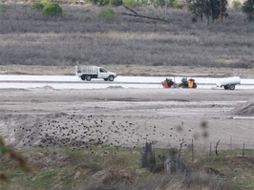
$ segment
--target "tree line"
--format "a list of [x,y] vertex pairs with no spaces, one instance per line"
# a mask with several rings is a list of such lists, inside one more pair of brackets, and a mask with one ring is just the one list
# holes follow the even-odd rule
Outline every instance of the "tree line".
[[[186,0],[187,2],[188,8],[192,14],[192,22],[196,22],[199,20],[203,21],[205,19],[208,25],[216,20],[223,22],[224,18],[228,16],[227,10],[228,4],[228,0]],[[182,8],[183,6],[178,4],[177,0],[87,0],[90,2],[97,5],[103,6],[107,5],[108,6],[121,6],[121,5],[129,7],[133,7],[141,5],[151,4],[155,6],[179,8]],[[38,0],[32,4],[32,9],[37,9],[41,11],[43,15],[50,16],[61,16],[63,11],[59,4],[51,2],[48,0]],[[241,8],[246,15],[249,21],[254,21],[254,0],[246,0],[243,4]]]
[[[211,21],[213,22],[219,19],[223,22],[223,19],[228,16],[227,9],[228,1],[226,0],[186,0],[188,1],[189,9],[191,12],[193,16],[192,21],[197,23],[198,19],[202,20],[205,18],[208,25]],[[246,14],[249,21],[254,21],[254,0],[249,0],[245,1],[242,7],[242,11]]]

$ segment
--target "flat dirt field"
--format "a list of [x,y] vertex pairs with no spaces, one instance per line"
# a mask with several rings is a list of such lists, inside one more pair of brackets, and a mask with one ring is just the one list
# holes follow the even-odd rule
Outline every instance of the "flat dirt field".
[[244,90],[228,91],[222,90],[158,89],[112,89],[90,90],[66,90],[35,89],[31,90],[1,90],[0,95],[0,129],[9,145],[10,144],[16,147],[63,145],[71,145],[76,146],[90,144],[110,144],[126,146],[141,146],[147,141],[151,141],[158,147],[162,147],[179,146],[182,142],[187,147],[194,138],[195,147],[206,148],[220,140],[220,144],[219,148],[241,148],[244,142],[247,148],[254,147],[254,118],[253,104],[250,100],[254,92],[253,90]]

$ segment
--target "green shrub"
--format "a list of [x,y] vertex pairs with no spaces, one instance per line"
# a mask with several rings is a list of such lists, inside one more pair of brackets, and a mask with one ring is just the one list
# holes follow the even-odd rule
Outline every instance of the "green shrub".
[[152,0],[151,2],[154,6],[163,7],[166,5],[169,7],[174,8],[183,8],[183,5],[178,4],[178,1],[176,0]]
[[45,6],[47,4],[51,2],[48,0],[39,0],[39,2]]
[[89,1],[96,5],[104,6],[107,5],[120,6],[124,3],[123,2],[122,0],[91,0]]
[[139,3],[135,0],[123,0],[123,5],[130,7],[134,7],[139,5]]
[[160,7],[165,6],[165,0],[156,0],[152,2],[154,3],[153,4],[156,6],[162,6]]
[[152,0],[151,3],[155,6],[164,7],[166,4],[168,7],[177,8],[178,8],[178,5],[177,0]]
[[56,3],[49,3],[47,4],[46,4],[44,8],[42,10],[42,15],[47,16],[58,16],[62,15],[63,11],[61,7]]
[[50,3],[48,0],[39,0],[37,1],[33,3],[32,3],[31,7],[32,9],[36,9],[41,11],[46,5]]
[[178,6],[177,0],[169,0],[169,7],[175,8],[179,7]]
[[103,6],[107,5],[120,6],[123,4],[123,0],[88,0],[95,5]]
[[247,19],[250,21],[254,21],[254,0],[248,0],[246,1],[245,1],[242,7],[242,11],[247,15]]
[[240,9],[242,5],[240,1],[238,0],[233,0],[232,3],[232,8],[236,10],[239,10]]
[[39,2],[34,2],[33,4],[32,2],[32,7],[31,5],[32,9],[36,9],[41,11],[44,7],[44,4],[43,4]]
[[95,5],[103,6],[108,5],[109,5],[110,1],[111,0],[91,0],[89,1]]
[[100,12],[99,11],[99,16],[106,19],[112,19],[114,17],[115,13],[112,7],[111,6],[107,6],[107,7],[102,8]]
[[[2,6],[4,5],[0,4],[0,13],[2,13],[6,12],[6,9]],[[0,2],[1,4],[1,0]]]
[[115,6],[121,6],[123,3],[123,1],[121,0],[111,0],[112,5]]
[[110,1],[111,0],[97,0],[97,5],[106,6],[104,5],[109,5]]

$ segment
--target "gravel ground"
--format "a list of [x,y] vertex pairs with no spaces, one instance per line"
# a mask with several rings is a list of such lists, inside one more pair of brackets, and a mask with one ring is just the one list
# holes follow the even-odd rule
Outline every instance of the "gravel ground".
[[144,142],[151,141],[158,147],[179,146],[182,142],[187,148],[193,138],[196,146],[200,148],[206,148],[220,140],[220,148],[241,147],[244,142],[247,148],[254,148],[254,142],[253,138],[254,132],[253,126],[254,122],[253,117],[245,117],[253,114],[238,116],[234,119],[236,114],[235,110],[244,105],[249,105],[248,101],[253,97],[254,90],[238,90],[234,91],[190,89],[112,89],[90,90],[63,90],[41,89],[34,89],[32,90],[0,90],[0,131],[10,145],[17,147],[38,146],[65,145],[81,146],[87,144],[109,144],[125,146],[142,146]]

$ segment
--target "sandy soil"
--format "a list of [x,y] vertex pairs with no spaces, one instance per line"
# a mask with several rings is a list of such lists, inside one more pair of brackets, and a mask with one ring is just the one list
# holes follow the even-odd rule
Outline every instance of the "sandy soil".
[[182,142],[187,148],[193,138],[196,146],[200,148],[208,148],[211,142],[214,145],[216,141],[221,140],[220,148],[241,147],[244,142],[247,147],[254,147],[254,141],[253,137],[254,133],[254,118],[238,117],[234,119],[236,109],[246,104],[253,97],[254,90],[246,90],[226,91],[222,90],[158,89],[114,89],[92,90],[68,90],[34,89],[32,90],[0,90],[0,131],[8,143],[16,147],[33,146],[68,145],[80,146],[87,144],[110,144],[126,146],[140,146],[147,141],[152,141],[156,146],[161,147],[178,146]]

